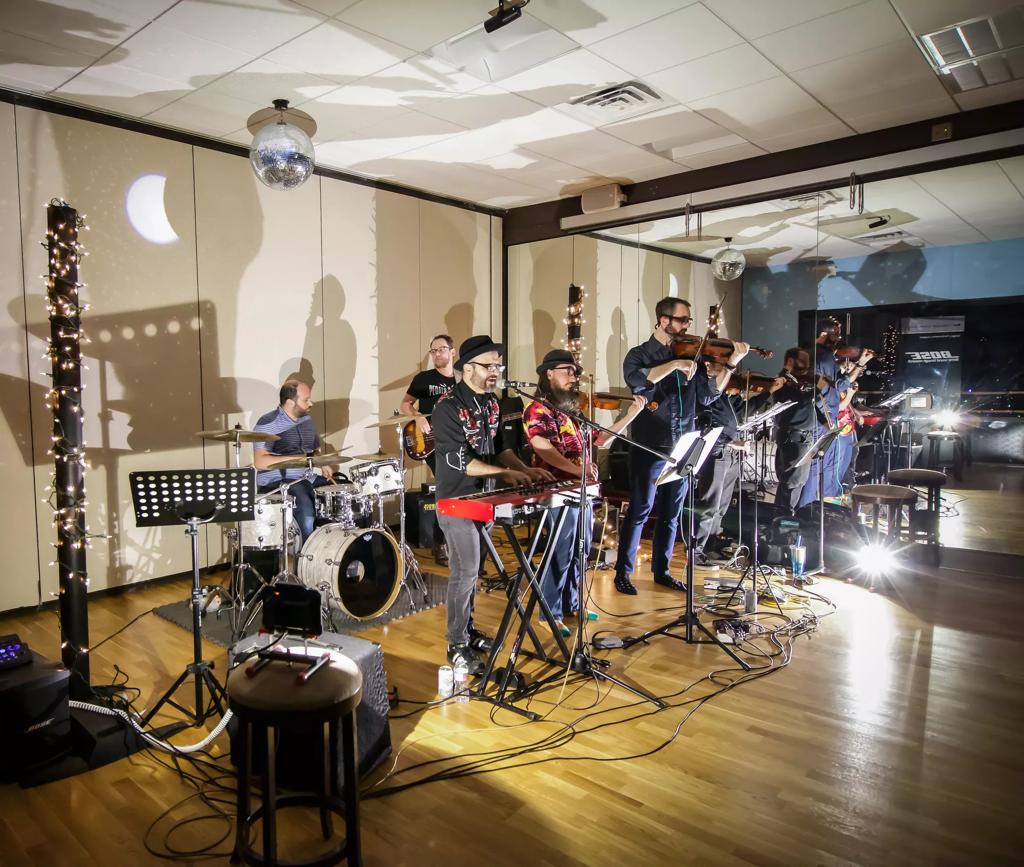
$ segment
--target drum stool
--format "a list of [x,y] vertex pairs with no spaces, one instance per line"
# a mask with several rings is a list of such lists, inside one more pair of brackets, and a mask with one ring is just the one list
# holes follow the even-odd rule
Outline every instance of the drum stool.
[[[301,684],[296,677],[304,670],[305,656],[296,664],[275,660],[254,671],[255,663],[241,665],[233,670],[227,681],[229,704],[239,723],[240,762],[237,795],[236,839],[231,861],[255,865],[278,865],[277,850],[276,814],[279,807],[298,806],[319,806],[322,835],[326,841],[332,834],[332,813],[345,817],[345,840],[316,858],[300,862],[287,862],[290,867],[326,867],[347,859],[349,864],[361,865],[359,826],[359,774],[357,756],[356,710],[361,700],[362,678],[357,665],[347,657],[336,657]],[[276,788],[276,733],[281,725],[303,722],[321,724],[323,738],[319,738],[321,766],[319,791],[278,795]],[[266,743],[260,806],[250,809],[250,791],[253,745]],[[343,806],[335,793],[337,761],[331,750],[338,742],[337,731],[340,720],[342,732],[343,772]],[[262,818],[262,854],[257,853],[248,842],[253,825]]]
[[871,521],[870,526],[876,542],[879,538],[879,516],[880,508],[885,507],[887,511],[887,537],[893,541],[898,541],[901,536],[902,513],[903,507],[913,508],[918,496],[916,492],[909,488],[895,485],[886,484],[882,485],[857,485],[851,491],[853,512],[855,517],[859,514],[859,506],[866,505],[871,507]]
[[965,460],[965,453],[963,437],[956,431],[935,430],[928,432],[925,436],[929,444],[927,468],[941,470],[946,465],[941,462],[941,450],[943,443],[952,443],[952,459],[951,468],[953,476],[958,481],[963,481],[963,468]]
[[922,541],[931,548],[933,565],[938,566],[941,558],[940,527],[941,489],[948,480],[945,474],[936,470],[914,468],[893,470],[887,473],[887,483],[894,485],[899,485],[914,489],[925,488],[925,508],[911,509],[909,516],[909,535],[912,541]]

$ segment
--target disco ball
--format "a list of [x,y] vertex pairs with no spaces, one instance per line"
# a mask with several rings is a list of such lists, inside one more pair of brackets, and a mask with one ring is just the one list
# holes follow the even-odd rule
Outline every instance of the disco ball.
[[283,122],[270,123],[258,130],[254,136],[250,152],[250,160],[253,170],[260,181],[272,189],[281,190],[293,189],[301,185],[314,173],[314,148],[309,136],[296,126]]
[[711,266],[714,277],[720,280],[729,281],[736,279],[743,273],[746,265],[746,259],[742,252],[732,247],[726,247],[714,255],[711,262]]

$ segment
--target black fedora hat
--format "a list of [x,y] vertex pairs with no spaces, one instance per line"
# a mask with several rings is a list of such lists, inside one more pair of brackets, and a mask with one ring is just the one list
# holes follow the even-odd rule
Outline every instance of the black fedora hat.
[[582,375],[582,367],[577,363],[575,358],[570,351],[563,349],[555,349],[547,352],[541,363],[536,369],[537,374],[541,375],[545,372],[559,366],[566,365],[571,365],[575,368],[576,376]]
[[462,342],[459,348],[459,356],[453,365],[455,369],[462,370],[464,365],[480,355],[491,352],[496,352],[504,356],[504,344],[494,342],[489,335],[475,335]]

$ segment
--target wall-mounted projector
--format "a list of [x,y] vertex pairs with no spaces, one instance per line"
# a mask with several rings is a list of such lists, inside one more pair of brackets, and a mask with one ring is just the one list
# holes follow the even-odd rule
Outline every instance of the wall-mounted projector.
[[613,183],[586,190],[581,194],[581,209],[584,214],[599,213],[616,209],[627,199],[619,184]]

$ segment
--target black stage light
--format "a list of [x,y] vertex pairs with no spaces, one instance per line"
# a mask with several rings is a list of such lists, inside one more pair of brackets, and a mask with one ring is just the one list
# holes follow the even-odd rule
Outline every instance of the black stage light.
[[883,215],[868,223],[868,228],[873,229],[880,228],[886,225],[890,222],[890,215]]
[[525,0],[525,2],[517,2],[517,0],[509,0],[508,4],[505,0],[499,0],[499,6],[490,12],[491,17],[484,22],[484,28],[486,32],[491,33],[500,28],[520,18],[522,14],[522,8],[530,0]]

